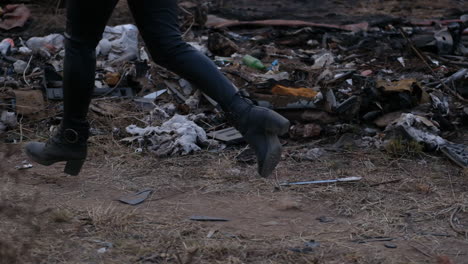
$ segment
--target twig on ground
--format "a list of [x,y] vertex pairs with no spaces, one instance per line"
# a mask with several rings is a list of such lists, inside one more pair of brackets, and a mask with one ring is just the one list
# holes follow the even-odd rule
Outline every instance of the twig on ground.
[[468,230],[464,230],[459,228],[455,225],[454,220],[459,212],[464,211],[465,208],[461,205],[457,205],[452,211],[451,215],[450,216],[450,225],[453,230],[459,234],[464,236],[467,237],[468,237]]
[[24,81],[28,87],[31,87],[30,83],[28,82],[26,77],[26,73],[29,68],[31,62],[33,58],[33,55],[31,55],[26,67],[25,68],[23,72],[23,77]]

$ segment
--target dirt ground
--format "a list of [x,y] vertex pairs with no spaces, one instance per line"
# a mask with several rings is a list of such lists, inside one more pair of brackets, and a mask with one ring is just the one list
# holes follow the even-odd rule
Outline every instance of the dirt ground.
[[[193,155],[160,159],[135,152],[108,135],[91,137],[89,158],[81,174],[76,177],[63,175],[63,163],[45,167],[35,164],[30,170],[15,170],[27,158],[22,150],[23,144],[0,144],[0,263],[233,263],[436,263],[468,263],[468,173],[438,154],[417,152],[393,155],[377,150],[352,147],[328,150],[325,155],[314,161],[297,160],[294,154],[315,147],[328,147],[339,139],[331,138],[297,142],[286,139],[281,163],[271,178],[263,179],[256,176],[256,164],[238,162],[237,158],[245,146],[232,147],[218,153],[204,151]],[[283,1],[273,1],[267,9],[262,1],[226,1],[217,2],[221,14],[234,16],[241,10],[250,10],[249,18],[282,17],[315,20],[326,17],[327,22],[356,21],[360,18],[383,14],[408,17],[429,18],[448,16],[467,6],[465,1],[324,1],[290,1],[289,8],[304,4],[304,12],[297,12],[291,17],[285,17],[276,11],[293,14]],[[280,182],[342,178],[353,176],[363,177],[359,182],[309,185],[292,187],[280,186]],[[154,191],[150,198],[137,207],[118,203],[117,198],[148,188]],[[41,16],[31,28],[54,31],[61,29],[60,11],[51,21]],[[123,2],[110,23],[131,22]],[[188,219],[192,216],[208,216],[229,219],[225,222],[196,222]],[[468,137],[462,135],[457,142],[468,144]]]

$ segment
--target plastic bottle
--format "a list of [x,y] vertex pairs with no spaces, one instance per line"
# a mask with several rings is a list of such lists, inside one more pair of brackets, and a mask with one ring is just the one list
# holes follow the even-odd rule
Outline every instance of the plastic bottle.
[[6,56],[10,54],[11,53],[11,49],[15,46],[13,39],[9,38],[6,38],[0,42],[0,54],[3,54],[1,55]]
[[253,68],[261,70],[265,70],[266,68],[260,60],[250,55],[245,55],[242,60],[243,63],[248,66],[252,68]]

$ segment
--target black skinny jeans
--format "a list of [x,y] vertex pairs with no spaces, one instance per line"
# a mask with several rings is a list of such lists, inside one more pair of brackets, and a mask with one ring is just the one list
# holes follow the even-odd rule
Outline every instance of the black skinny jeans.
[[[219,71],[211,60],[183,41],[179,30],[177,12],[177,0],[128,0],[128,4],[132,13],[137,26],[154,61],[158,64],[170,70],[191,82],[219,103],[223,109],[227,110],[237,90],[229,80]],[[86,118],[94,86],[94,79],[96,67],[96,58],[95,49],[101,38],[107,22],[118,0],[67,0],[67,16],[64,70],[64,122],[66,126],[77,126],[86,122]]]

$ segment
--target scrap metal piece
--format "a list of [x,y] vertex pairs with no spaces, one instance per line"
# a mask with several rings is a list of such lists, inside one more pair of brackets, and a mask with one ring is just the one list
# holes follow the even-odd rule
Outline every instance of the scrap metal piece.
[[229,127],[229,128],[224,129],[207,133],[207,137],[215,139],[224,142],[228,144],[235,144],[240,143],[244,141],[242,134],[237,130],[233,127]]
[[314,248],[320,247],[320,242],[318,242],[314,240],[310,240],[310,241],[304,243],[304,247],[302,248],[289,248],[290,251],[298,253],[308,253],[312,252]]
[[336,107],[335,111],[339,114],[349,113],[350,111],[353,112],[352,109],[355,108],[356,104],[359,103],[359,98],[356,96],[351,96]]
[[228,219],[215,217],[203,216],[192,216],[191,215],[190,220],[195,221],[202,221],[219,222],[225,222],[229,221]]
[[163,82],[165,83],[168,89],[171,93],[175,94],[175,96],[182,102],[184,102],[188,99],[180,92],[175,84],[168,81]]
[[153,192],[153,190],[151,189],[145,189],[145,190],[135,193],[131,195],[120,198],[119,199],[120,202],[131,205],[137,205],[145,201]]
[[439,31],[434,34],[434,38],[436,39],[436,45],[438,49],[439,54],[442,55],[452,54],[454,49],[454,43],[452,35],[446,30],[443,30]]
[[387,248],[389,248],[393,249],[397,248],[397,245],[396,245],[392,243],[386,243],[383,245]]
[[32,168],[33,166],[32,164],[23,162],[23,164],[21,165],[15,166],[15,169],[19,170],[23,170]]
[[330,223],[335,221],[335,219],[331,217],[323,216],[316,218],[318,220],[322,223]]
[[[468,69],[466,68],[462,68],[464,69],[461,69],[449,77],[443,80],[443,83],[446,84],[451,84],[451,83],[459,80],[463,78],[467,75],[468,71]],[[438,88],[443,85],[438,85],[437,88]]]
[[441,152],[443,153],[451,160],[459,166],[463,168],[468,168],[468,146],[462,144],[448,143],[446,144],[440,148]]
[[330,180],[321,180],[311,181],[293,182],[285,182],[280,184],[280,186],[300,185],[318,184],[325,183],[347,182],[361,181],[362,177],[348,177],[346,178],[342,178]]
[[371,242],[375,242],[390,241],[394,240],[396,238],[388,237],[382,237],[378,236],[380,237],[368,237],[368,238],[352,240],[352,242],[359,243],[357,244],[362,244]]

